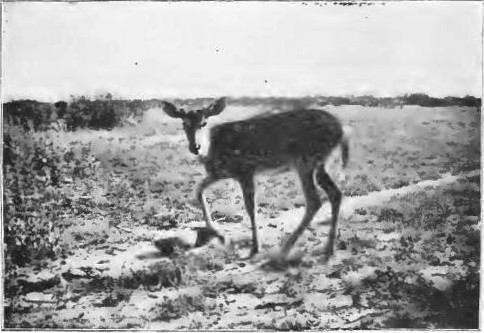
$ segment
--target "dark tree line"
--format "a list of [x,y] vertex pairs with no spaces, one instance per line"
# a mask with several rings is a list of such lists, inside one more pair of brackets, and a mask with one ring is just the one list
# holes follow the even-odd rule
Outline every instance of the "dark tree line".
[[69,102],[61,101],[54,103],[44,103],[33,100],[20,100],[4,103],[3,108],[3,116],[4,124],[20,126],[25,130],[33,130],[37,131],[51,128],[60,121],[64,123],[67,130],[72,131],[80,128],[103,129],[111,129],[115,127],[124,125],[129,118],[136,122],[141,121],[144,112],[151,107],[157,105],[158,101],[154,100],[145,101],[139,100],[113,100],[108,96],[107,98],[92,100],[82,97],[73,99]]
[[423,94],[406,94],[406,95],[394,97],[377,97],[369,95],[359,96],[320,96],[296,98],[284,97],[269,97],[265,98],[241,97],[230,100],[233,104],[248,105],[256,105],[261,104],[270,105],[274,107],[282,107],[286,106],[305,107],[316,104],[321,106],[328,105],[340,106],[341,105],[358,105],[370,107],[382,107],[391,108],[400,107],[404,105],[417,105],[425,107],[459,106],[476,107],[481,107],[481,99],[472,96],[436,98]]
[[453,97],[449,96],[444,98],[437,98],[431,97],[425,94],[410,94],[402,97],[405,104],[412,105],[417,105],[429,107],[448,106],[458,106],[477,107],[481,107],[481,99],[473,96],[468,95],[462,98],[458,97]]
[[[4,124],[21,126],[25,130],[43,130],[51,128],[61,120],[67,130],[72,131],[80,128],[103,129],[111,129],[117,126],[123,126],[129,120],[137,122],[141,121],[144,112],[152,107],[159,107],[161,100],[154,99],[148,100],[114,100],[109,94],[103,97],[92,100],[83,97],[73,98],[70,102],[61,101],[54,103],[44,103],[33,100],[18,100],[4,103],[3,110]],[[370,107],[384,107],[388,108],[401,107],[405,105],[417,105],[425,107],[459,106],[476,107],[480,108],[482,99],[471,96],[437,98],[422,94],[409,94],[396,97],[352,96],[347,97],[335,96],[323,97],[325,96],[294,98],[275,97],[261,98],[242,97],[238,98],[229,98],[229,103],[244,105],[254,105],[261,104],[284,108],[288,107],[295,108],[300,108],[315,104],[323,106],[329,104],[337,106],[342,105],[360,105]],[[211,99],[198,98],[187,100],[176,100],[172,102],[188,105],[205,103]]]

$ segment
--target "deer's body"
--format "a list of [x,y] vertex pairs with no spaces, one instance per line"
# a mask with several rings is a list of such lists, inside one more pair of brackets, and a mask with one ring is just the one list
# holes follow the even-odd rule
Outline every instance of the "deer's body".
[[[289,167],[295,168],[299,176],[306,200],[306,212],[299,226],[287,240],[282,249],[283,255],[287,255],[295,242],[308,225],[321,206],[321,201],[315,185],[314,177],[316,174],[316,182],[328,195],[332,208],[332,219],[326,251],[328,255],[332,255],[337,221],[342,194],[327,173],[324,165],[328,156],[337,148],[341,146],[343,165],[347,164],[348,154],[348,142],[339,120],[328,112],[320,110],[297,110],[216,125],[210,131],[208,152],[199,159],[205,166],[207,175],[197,189],[197,198],[202,206],[207,227],[220,235],[212,220],[205,202],[204,190],[216,181],[226,178],[234,178],[240,182],[247,211],[251,221],[253,241],[251,255],[259,251],[258,232],[255,219],[254,184],[254,175],[261,171]],[[219,114],[225,107],[225,99],[220,99],[208,108],[188,113],[177,110],[174,105],[164,102],[164,111],[172,117],[182,118],[186,135],[189,142],[189,150],[196,155],[201,147],[196,142],[196,131],[206,125],[206,118]]]
[[294,166],[300,158],[315,166],[322,162],[342,139],[343,132],[338,120],[332,115],[324,111],[314,110],[298,110],[267,116],[220,124],[212,128],[210,134],[210,147],[207,154],[204,158],[204,162],[207,173],[220,178],[238,178],[241,174],[254,173],[269,169],[275,169],[286,166]]

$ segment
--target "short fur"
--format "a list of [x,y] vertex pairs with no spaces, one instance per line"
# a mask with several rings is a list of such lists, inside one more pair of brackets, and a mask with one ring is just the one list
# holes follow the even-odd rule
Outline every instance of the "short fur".
[[[212,128],[210,138],[211,145],[204,162],[208,173],[221,178],[235,178],[244,173],[253,173],[267,169],[275,169],[285,165],[296,163],[298,159],[303,159],[308,162],[313,161],[313,168],[327,157],[332,150],[340,143],[347,147],[346,140],[343,142],[343,132],[339,120],[328,112],[317,110],[298,110],[268,116],[221,124]],[[347,149],[343,149],[346,153],[344,160],[348,160]]]

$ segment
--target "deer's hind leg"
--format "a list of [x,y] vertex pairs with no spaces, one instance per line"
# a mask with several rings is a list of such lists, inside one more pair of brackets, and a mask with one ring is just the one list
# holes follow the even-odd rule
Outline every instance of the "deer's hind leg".
[[337,222],[342,198],[342,194],[341,192],[325,170],[324,165],[321,165],[318,170],[316,175],[316,179],[319,186],[327,193],[331,206],[332,211],[331,224],[327,243],[325,248],[325,252],[328,257],[333,254],[334,246],[334,241],[336,234]]
[[299,176],[306,201],[306,206],[305,213],[302,220],[299,225],[296,229],[289,237],[285,243],[282,248],[282,255],[287,256],[296,241],[299,237],[304,231],[310,223],[314,216],[322,205],[322,203],[316,188],[313,177],[314,173],[314,169],[311,165],[301,164],[297,166]]
[[206,204],[206,199],[204,193],[205,189],[206,189],[211,185],[219,179],[212,176],[208,176],[204,178],[197,188],[196,195],[198,201],[202,208],[203,213],[207,228],[211,231],[214,232],[217,237],[224,243],[225,239],[222,233],[218,229],[213,221],[210,213],[208,208]]

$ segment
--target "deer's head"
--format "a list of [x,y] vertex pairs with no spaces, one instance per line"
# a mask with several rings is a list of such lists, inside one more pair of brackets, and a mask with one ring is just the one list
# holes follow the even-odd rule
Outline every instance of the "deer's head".
[[171,117],[176,118],[181,118],[183,123],[183,127],[189,143],[189,151],[194,154],[197,155],[200,148],[196,141],[196,131],[207,125],[207,118],[220,114],[224,109],[226,105],[225,98],[220,98],[206,108],[191,111],[187,112],[183,109],[178,109],[172,104],[168,102],[162,102],[162,107],[165,113]]

